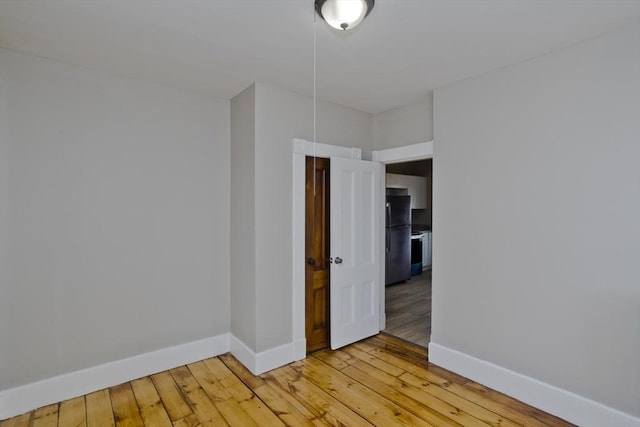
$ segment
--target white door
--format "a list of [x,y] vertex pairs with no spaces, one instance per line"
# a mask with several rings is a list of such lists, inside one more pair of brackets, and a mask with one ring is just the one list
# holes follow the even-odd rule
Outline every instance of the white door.
[[378,265],[379,253],[379,234],[383,228],[380,221],[382,186],[382,167],[380,163],[331,157],[330,165],[330,254],[332,261],[330,272],[330,332],[331,348],[335,349],[378,333],[379,329],[380,269]]

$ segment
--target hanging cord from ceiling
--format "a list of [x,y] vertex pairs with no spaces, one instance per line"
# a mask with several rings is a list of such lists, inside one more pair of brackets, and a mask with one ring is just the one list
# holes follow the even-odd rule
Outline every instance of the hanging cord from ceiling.
[[313,190],[314,198],[316,195],[316,98],[317,76],[317,14],[314,7],[313,14],[314,18],[313,25],[313,158],[314,156],[313,165],[314,170],[313,175]]

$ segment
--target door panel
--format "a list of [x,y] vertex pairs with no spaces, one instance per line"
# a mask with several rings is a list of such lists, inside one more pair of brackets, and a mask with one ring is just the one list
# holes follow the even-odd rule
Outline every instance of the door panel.
[[329,170],[329,159],[306,157],[306,164],[305,215],[306,221],[305,242],[305,258],[306,262],[305,273],[305,336],[307,344],[307,353],[329,346],[329,340],[329,245]]
[[378,263],[378,234],[382,229],[380,214],[382,210],[382,167],[379,163],[339,158],[332,158],[330,175],[331,199],[330,224],[331,234],[330,245],[333,262],[330,269],[331,278],[330,293],[331,349],[335,349],[375,334],[379,332],[379,294],[380,278]]

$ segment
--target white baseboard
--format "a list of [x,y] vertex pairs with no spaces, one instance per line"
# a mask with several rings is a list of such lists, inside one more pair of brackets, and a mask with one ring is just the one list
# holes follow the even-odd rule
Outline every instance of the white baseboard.
[[229,334],[225,333],[220,335],[163,349],[85,369],[65,374],[6,390],[0,391],[0,419],[6,419],[52,403],[58,402],[130,381],[135,379],[222,354],[229,351]]
[[230,351],[237,360],[243,365],[253,373],[255,374],[255,360],[256,356],[254,352],[243,342],[232,334],[230,336]]
[[296,341],[295,341],[293,345],[294,345],[294,360],[301,360],[305,358],[306,356],[306,339],[300,339]]
[[230,340],[230,351],[237,359],[255,375],[259,375],[263,373],[302,358],[299,353],[300,343],[289,343],[258,353],[256,353],[240,340],[232,334]]
[[430,362],[491,388],[501,392],[577,425],[584,427],[640,427],[640,418],[622,412],[576,394],[518,373],[447,347],[431,342],[428,349]]

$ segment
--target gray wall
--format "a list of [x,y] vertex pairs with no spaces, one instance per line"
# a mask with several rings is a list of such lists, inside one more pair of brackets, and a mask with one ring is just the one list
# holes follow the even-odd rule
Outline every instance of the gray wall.
[[374,150],[390,148],[430,141],[433,139],[433,93],[428,93],[423,96],[416,102],[410,105],[402,106],[380,113],[374,115],[373,124],[373,136]]
[[[313,140],[313,105],[312,98],[263,84],[257,83],[256,87],[255,194],[256,313],[257,341],[255,350],[259,352],[292,342],[292,299],[291,290],[292,272],[291,267],[292,249],[292,141],[294,137]],[[364,157],[370,158],[372,135],[372,115],[334,104],[318,101],[317,108],[317,141],[335,145],[362,148]]]
[[640,234],[640,27],[635,26],[523,63],[435,90],[433,322],[432,341],[578,394],[639,417],[640,413],[640,287],[639,278]]
[[231,332],[249,347],[255,348],[256,336],[256,313],[255,268],[256,259],[255,244],[256,235],[255,222],[255,168],[256,164],[255,149],[255,85],[252,85],[231,100],[231,213],[231,243],[230,247],[231,259]]
[[91,366],[229,331],[229,102],[168,88],[98,73],[31,56],[0,50],[1,137],[0,154],[0,245],[2,304],[0,338],[1,357],[0,386],[4,389]]
[[[6,72],[3,65],[2,56],[0,51],[0,343],[4,339],[9,336],[10,330],[9,322],[10,320],[10,309],[8,282],[9,284],[8,267],[8,236],[9,230],[8,215],[9,211],[8,207],[9,195],[8,181],[9,175],[9,164],[8,160],[9,146],[7,116],[6,104],[7,98],[7,93]],[[5,377],[10,369],[9,366],[8,349],[7,345],[0,344],[0,389],[2,391]]]

